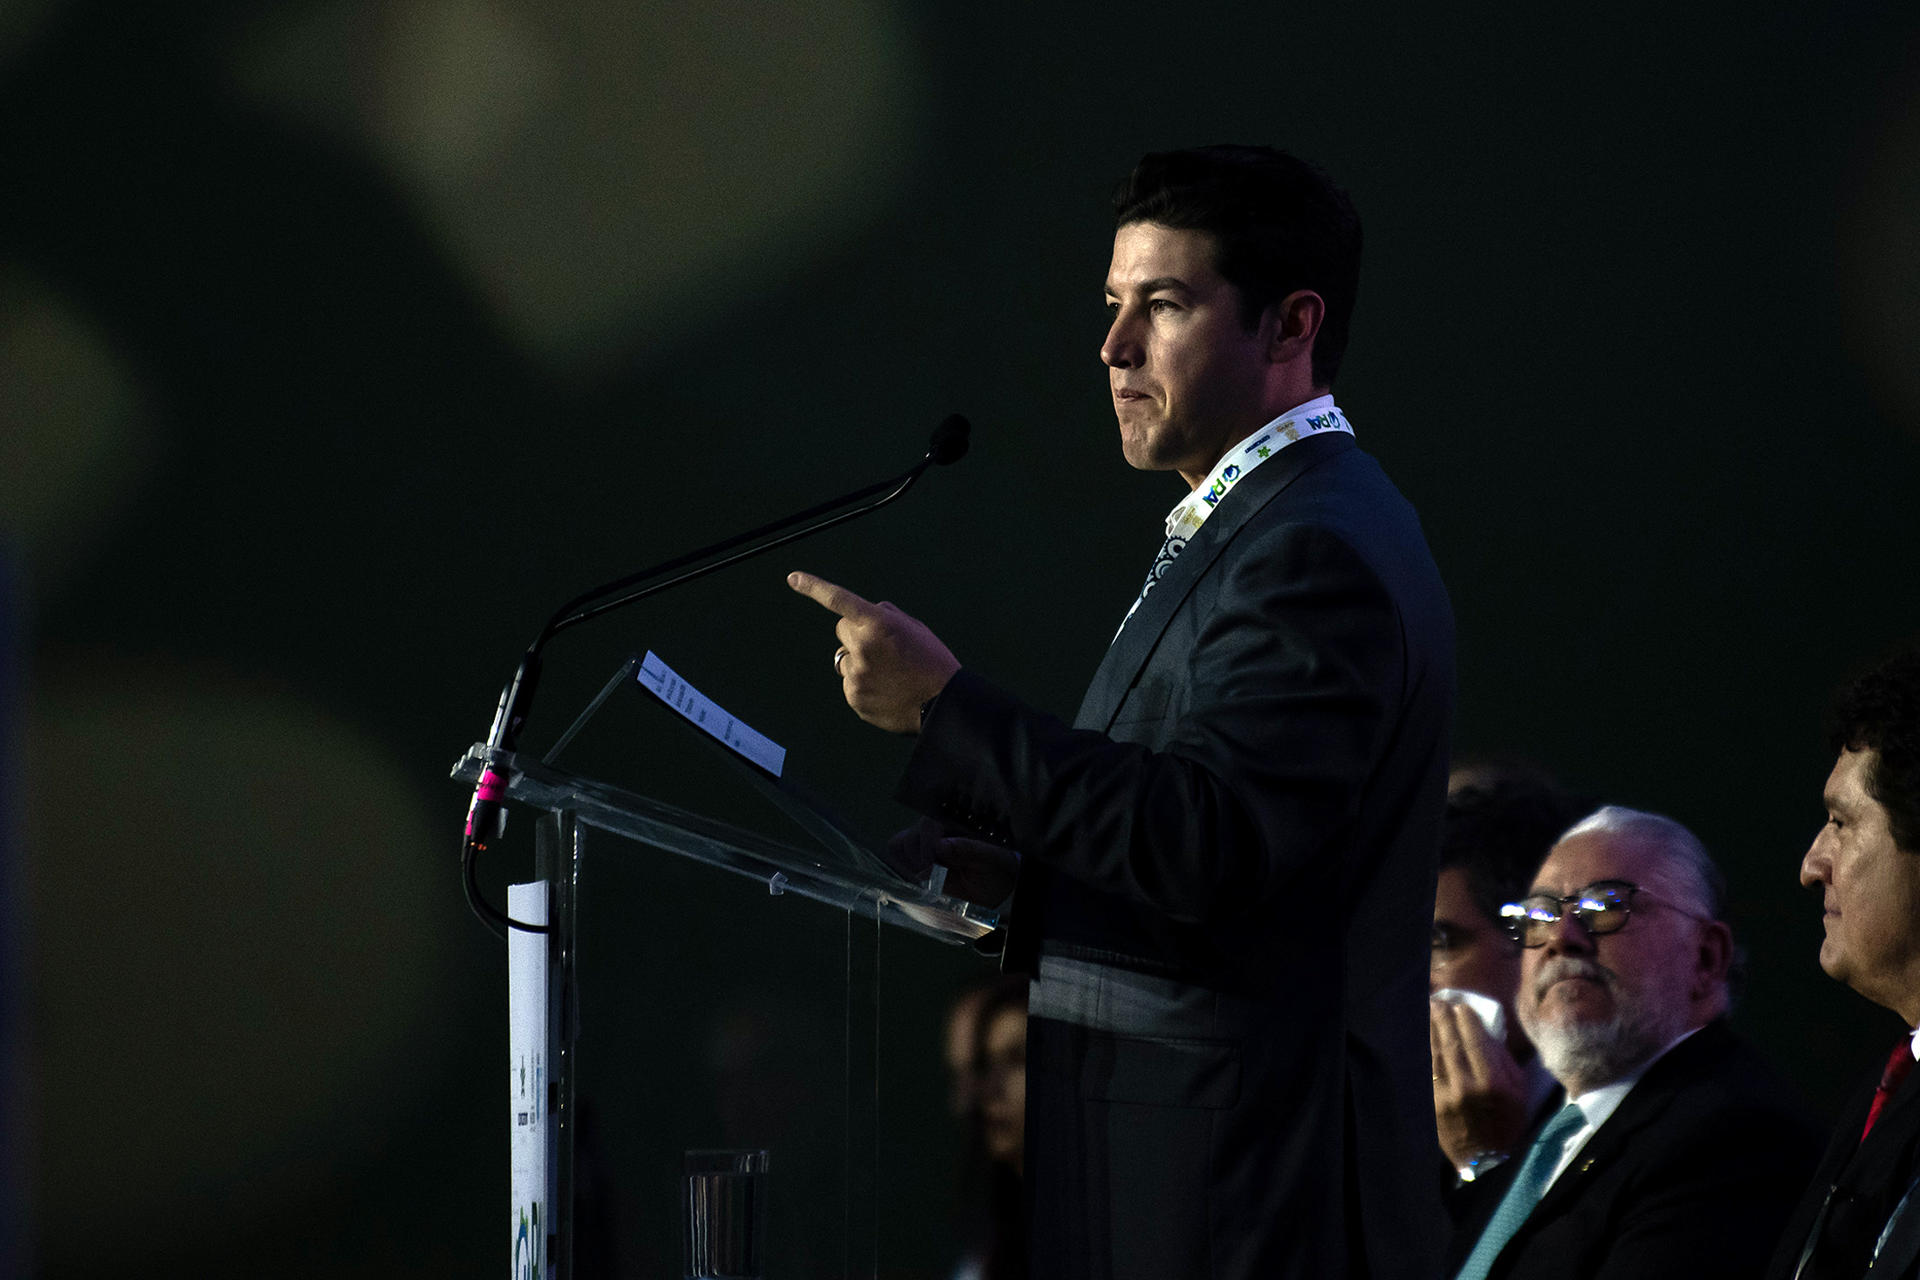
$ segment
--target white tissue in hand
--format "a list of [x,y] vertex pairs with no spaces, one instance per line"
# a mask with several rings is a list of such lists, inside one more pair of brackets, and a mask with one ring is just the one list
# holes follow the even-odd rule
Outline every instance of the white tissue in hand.
[[1497,1041],[1504,1039],[1505,1021],[1504,1010],[1497,1000],[1478,992],[1455,988],[1443,988],[1432,993],[1431,999],[1468,1006],[1479,1017],[1490,1037]]

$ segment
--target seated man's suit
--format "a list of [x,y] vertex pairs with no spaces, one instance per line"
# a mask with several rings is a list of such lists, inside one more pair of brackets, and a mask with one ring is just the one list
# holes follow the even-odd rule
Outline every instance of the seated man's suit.
[[[1494,1261],[1487,1280],[1733,1280],[1760,1275],[1772,1250],[1776,1230],[1803,1187],[1818,1147],[1817,1128],[1799,1101],[1750,1047],[1721,1020],[1699,1029],[1655,1061],[1554,1181]],[[1458,1272],[1523,1161],[1517,1156],[1475,1184],[1478,1209],[1461,1223],[1451,1250],[1448,1275]]]
[[1781,1236],[1769,1279],[1783,1280],[1856,1280],[1867,1275],[1900,1280],[1920,1274],[1920,1154],[1920,1070],[1916,1070],[1892,1093],[1864,1141],[1860,1137],[1879,1076],[1869,1079],[1846,1107],[1812,1179]]

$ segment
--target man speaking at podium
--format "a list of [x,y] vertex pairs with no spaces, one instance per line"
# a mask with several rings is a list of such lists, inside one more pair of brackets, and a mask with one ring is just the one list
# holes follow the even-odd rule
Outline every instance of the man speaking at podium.
[[1230,146],[1146,156],[1116,194],[1117,229],[1106,291],[1112,322],[1103,347],[1124,456],[1136,469],[1177,472],[1191,491],[1168,515],[1164,543],[1069,727],[970,672],[915,618],[805,573],[789,584],[840,616],[835,664],[853,710],[882,728],[919,735],[899,795],[936,822],[925,851],[979,882],[982,840],[1019,854],[1006,961],[1030,972],[1027,1163],[1032,1275],[1052,1279],[1429,1277],[1439,1267],[1439,1207],[1425,1155],[1434,1143],[1425,1011],[1435,855],[1444,794],[1453,679],[1451,612],[1414,512],[1364,451],[1331,394],[1357,291],[1361,228],[1348,198],[1314,167],[1272,149]]

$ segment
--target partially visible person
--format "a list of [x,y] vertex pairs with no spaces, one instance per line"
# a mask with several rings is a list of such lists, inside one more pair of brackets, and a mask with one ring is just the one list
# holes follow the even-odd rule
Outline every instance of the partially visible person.
[[[959,1221],[963,1257],[953,1273],[954,1280],[1023,1280],[1028,1275],[1021,1182],[1024,1151],[1027,984],[1021,975],[1007,975],[963,993],[949,1013],[949,1061],[954,1070],[953,1097],[965,1101],[959,1116],[966,1132],[960,1178]],[[956,1051],[955,1031],[965,1036]]]
[[1827,819],[1801,862],[1800,881],[1822,894],[1825,934],[1818,960],[1826,974],[1901,1017],[1904,1029],[1892,1035],[1885,1063],[1874,1063],[1843,1113],[1814,1177],[1781,1238],[1769,1276],[1802,1280],[1916,1275],[1920,1262],[1920,1086],[1910,1082],[1920,1037],[1913,1029],[1920,1018],[1920,645],[1910,644],[1839,691],[1830,714],[1829,743],[1837,758],[1823,792]]
[[986,1155],[997,1165],[1020,1175],[1024,1161],[1026,1037],[1026,994],[1024,982],[1009,988],[996,988],[995,998],[983,1009],[975,1067],[980,1083],[978,1109]]
[[981,1008],[994,988],[989,984],[967,988],[949,1007],[943,1030],[943,1054],[949,1073],[949,1111],[956,1119],[965,1120],[976,1106],[977,1081],[974,1065],[978,1040]]
[[[1446,1182],[1471,1182],[1509,1157],[1554,1108],[1559,1089],[1522,1028],[1515,1009],[1523,950],[1500,921],[1500,906],[1523,898],[1554,840],[1592,807],[1533,766],[1488,763],[1456,768],[1450,777],[1434,912],[1430,964],[1430,1043],[1437,1131],[1447,1170]],[[1502,1034],[1496,1039],[1465,992],[1492,1002]]]
[[1570,1100],[1519,1154],[1476,1183],[1477,1211],[1457,1234],[1452,1256],[1456,1280],[1689,1280],[1758,1275],[1772,1247],[1770,1228],[1790,1207],[1815,1159],[1817,1132],[1797,1100],[1727,1022],[1734,951],[1720,874],[1695,836],[1670,818],[1609,805],[1577,824],[1553,846],[1526,898],[1505,911],[1524,949],[1517,1011],[1524,1029]]

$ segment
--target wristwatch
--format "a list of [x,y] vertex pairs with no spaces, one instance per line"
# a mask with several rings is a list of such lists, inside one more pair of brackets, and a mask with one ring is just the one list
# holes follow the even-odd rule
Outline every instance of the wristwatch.
[[1459,1165],[1456,1170],[1460,1183],[1469,1183],[1477,1180],[1507,1161],[1509,1153],[1502,1151],[1489,1149],[1476,1152],[1463,1164]]

